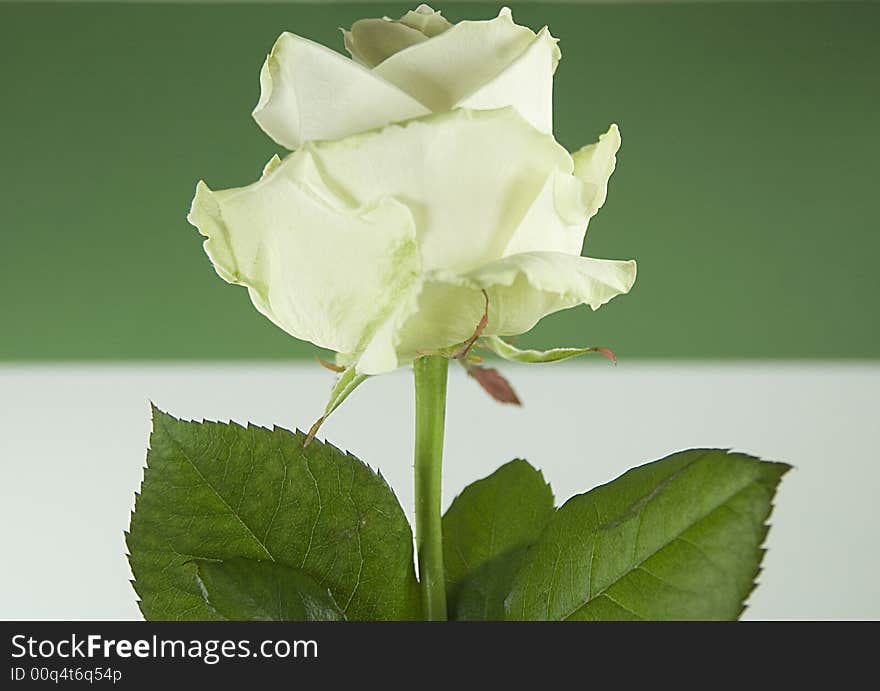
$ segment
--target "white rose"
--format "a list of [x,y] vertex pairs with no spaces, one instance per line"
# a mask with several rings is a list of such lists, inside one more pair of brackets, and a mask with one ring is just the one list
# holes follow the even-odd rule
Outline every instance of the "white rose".
[[487,110],[511,106],[540,131],[552,134],[552,78],[561,55],[556,41],[545,27],[537,35],[530,29],[514,24],[510,10],[505,8],[491,21],[463,21],[453,26],[425,4],[396,21],[385,19],[361,19],[343,36],[355,62],[324,46],[287,32],[279,36],[260,73],[261,96],[253,114],[256,121],[275,141],[291,150],[310,140],[337,139],[411,118],[462,108]]
[[410,362],[422,354],[446,350],[468,341],[484,316],[486,343],[530,330],[544,315],[585,303],[595,309],[633,286],[636,270],[634,261],[607,261],[579,256],[588,222],[604,202],[620,139],[615,125],[595,143],[571,155],[551,136],[552,78],[560,53],[546,28],[537,34],[514,24],[508,9],[491,21],[450,23],[424,5],[399,20],[361,20],[344,37],[358,63],[298,36],[282,34],[261,73],[262,95],[253,116],[268,134],[295,153],[270,161],[259,181],[244,188],[213,191],[200,181],[188,220],[206,237],[205,248],[223,280],[246,286],[257,309],[291,335],[332,350],[359,375],[380,374]]

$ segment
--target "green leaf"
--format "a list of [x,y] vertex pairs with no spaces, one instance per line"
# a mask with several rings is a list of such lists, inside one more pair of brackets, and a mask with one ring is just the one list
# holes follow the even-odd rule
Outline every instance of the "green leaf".
[[748,455],[701,449],[682,452],[632,470],[612,482],[569,500],[559,509],[525,559],[505,603],[508,618],[522,620],[605,620],[628,619],[669,620],[738,618],[758,574],[773,496],[787,465],[763,462]]
[[233,558],[223,561],[195,560],[196,577],[207,605],[224,619],[235,621],[335,621],[344,620],[345,616],[326,587],[322,587],[302,570],[269,561],[262,561],[240,558]]
[[452,503],[443,518],[444,559],[451,618],[462,620],[499,620],[504,618],[503,604],[513,578],[529,545],[536,539],[554,512],[553,494],[541,473],[523,460],[514,460],[498,469],[491,475],[468,486]]
[[302,570],[328,589],[349,620],[418,619],[420,610],[413,563],[411,530],[396,498],[384,479],[354,457],[318,440],[303,449],[304,435],[283,430],[212,422],[182,422],[154,408],[152,432],[146,470],[127,539],[135,587],[143,614],[149,620],[218,618],[215,612],[207,606],[195,578],[192,559],[225,560],[237,557],[274,562]]
[[544,351],[536,350],[520,350],[497,336],[488,336],[481,339],[481,344],[500,357],[506,360],[520,363],[533,364],[550,363],[560,361],[590,353],[600,353],[616,364],[616,358],[613,352],[607,348],[597,347],[569,347],[557,348]]

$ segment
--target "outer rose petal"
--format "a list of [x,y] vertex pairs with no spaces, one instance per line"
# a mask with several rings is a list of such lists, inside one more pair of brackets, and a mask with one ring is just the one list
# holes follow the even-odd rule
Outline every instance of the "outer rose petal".
[[512,236],[505,250],[505,256],[524,252],[539,251],[557,251],[580,256],[589,220],[596,214],[605,201],[608,182],[616,164],[616,154],[619,149],[621,141],[617,126],[612,124],[607,133],[601,135],[598,142],[583,148],[574,155],[574,176],[557,172],[548,178],[541,192]]
[[289,33],[284,33],[278,38],[260,73],[261,95],[252,115],[262,129],[279,144],[294,150],[307,140],[337,139],[399,121],[428,114],[429,110],[415,99],[361,65],[321,45]]
[[552,106],[553,76],[560,57],[557,41],[545,27],[526,50],[496,77],[457,103],[455,107],[479,109],[492,109],[511,105],[538,130],[552,134]]
[[324,184],[308,151],[300,151],[279,162],[271,162],[261,180],[247,187],[213,192],[200,181],[188,218],[207,239],[204,246],[219,275],[228,282],[247,286],[254,305],[269,319],[295,337],[329,349],[344,352],[360,351],[406,292],[419,270],[413,218],[405,205],[386,197],[366,206],[354,207],[341,200]]
[[391,196],[407,204],[415,216],[424,270],[442,269],[461,274],[501,258],[511,236],[526,214],[553,171],[572,172],[573,164],[569,154],[550,136],[538,132],[511,108],[492,111],[459,110],[430,116],[337,142],[320,142],[307,144],[329,184],[334,184],[339,193],[362,205],[382,196]]
[[509,8],[504,8],[495,19],[484,21],[463,21],[428,41],[419,43],[394,54],[374,68],[375,73],[404,90],[435,112],[446,111],[492,80],[516,60],[535,40],[534,32],[513,22]]
[[616,166],[616,155],[621,145],[621,138],[617,124],[612,124],[607,132],[599,137],[598,142],[585,146],[571,156],[575,162],[574,175],[584,183],[584,200],[588,217],[594,216],[604,203],[606,198],[608,181]]
[[536,251],[549,251],[580,255],[582,249],[587,221],[581,201],[582,191],[582,183],[570,174],[555,170],[546,180],[539,194],[532,204],[508,242],[504,252],[504,256]]
[[635,261],[608,261],[552,252],[531,252],[508,257],[463,275],[434,272],[413,288],[409,298],[401,303],[388,320],[378,328],[357,363],[358,373],[378,374],[408,363],[424,352],[448,347],[466,340],[482,316],[484,306],[483,289],[489,295],[489,317],[485,335],[512,335],[526,332],[546,315],[581,304],[589,304],[594,311],[617,295],[628,292],[636,279]]

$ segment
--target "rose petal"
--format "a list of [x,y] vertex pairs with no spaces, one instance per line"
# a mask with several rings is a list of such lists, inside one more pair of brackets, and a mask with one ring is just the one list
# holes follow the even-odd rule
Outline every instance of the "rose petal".
[[498,75],[458,102],[455,107],[479,109],[492,109],[511,105],[538,130],[552,134],[552,112],[553,76],[561,54],[555,40],[545,26],[525,51]]
[[588,219],[596,214],[606,200],[608,182],[616,166],[616,155],[621,145],[621,138],[619,130],[616,124],[612,124],[607,132],[599,137],[598,142],[585,146],[572,155],[574,163],[574,175],[583,182],[584,203]]
[[289,33],[284,33],[277,40],[260,73],[261,95],[252,115],[262,129],[279,144],[289,149],[296,149],[306,141],[341,138],[402,120],[427,114],[429,110],[403,91],[384,80],[365,67],[319,44]]
[[369,205],[351,206],[324,184],[309,153],[303,150],[274,165],[268,174],[248,187],[213,192],[200,181],[188,219],[206,237],[205,248],[221,278],[231,283],[247,286],[254,306],[272,321],[293,336],[339,352],[359,352],[408,288],[419,267],[412,215],[406,206],[390,198],[381,198]]
[[572,171],[570,155],[549,136],[535,130],[512,108],[493,111],[457,111],[425,117],[338,142],[322,142],[309,145],[329,183],[360,205],[386,194],[405,202],[413,211],[416,221],[424,270],[443,269],[461,274],[502,257],[509,239],[526,214],[550,174],[555,170]]
[[447,30],[453,26],[452,24],[442,17],[442,12],[433,10],[428,4],[420,4],[415,11],[408,11],[399,21],[403,24],[419,30],[428,37],[433,37]]
[[557,251],[580,256],[589,221],[598,211],[605,201],[608,181],[615,168],[617,152],[620,146],[620,136],[616,125],[611,125],[607,133],[601,135],[598,142],[583,148],[574,155],[574,176],[557,170],[549,176],[541,191],[513,234],[504,252],[505,256],[524,252],[541,251]]
[[435,112],[448,111],[464,98],[491,81],[517,59],[535,40],[535,33],[526,27],[519,26],[514,23],[509,9],[503,8],[496,19],[481,21],[462,21],[428,41],[416,44],[393,55],[373,69],[374,73],[396,85]]
[[574,255],[580,255],[582,249],[586,225],[586,216],[582,213],[584,205],[572,201],[580,199],[582,184],[570,174],[555,170],[547,178],[540,192],[510,238],[504,252],[504,256],[535,251],[561,252]]
[[362,19],[354,23],[349,31],[343,32],[345,47],[357,62],[371,68],[382,62],[392,55],[410,46],[426,41],[428,37],[417,29],[396,21],[384,19]]

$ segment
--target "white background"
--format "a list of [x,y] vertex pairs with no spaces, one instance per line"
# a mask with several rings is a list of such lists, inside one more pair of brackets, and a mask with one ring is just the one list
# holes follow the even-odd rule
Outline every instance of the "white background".
[[[880,619],[880,541],[878,403],[880,364],[706,363],[651,364],[627,362],[616,368],[597,360],[585,364],[503,367],[525,404],[522,410],[495,404],[456,367],[450,381],[444,487],[446,505],[467,484],[514,457],[524,457],[544,471],[560,502],[632,467],[682,449],[699,446],[730,447],[797,466],[784,480],[773,516],[761,585],[751,597],[747,619]],[[323,408],[333,376],[314,364],[201,364],[0,366],[0,619],[140,619],[131,585],[123,538],[142,471],[149,432],[149,400],[178,417],[308,427]],[[327,423],[320,434],[383,472],[411,518],[412,376],[407,370],[366,381]]]

